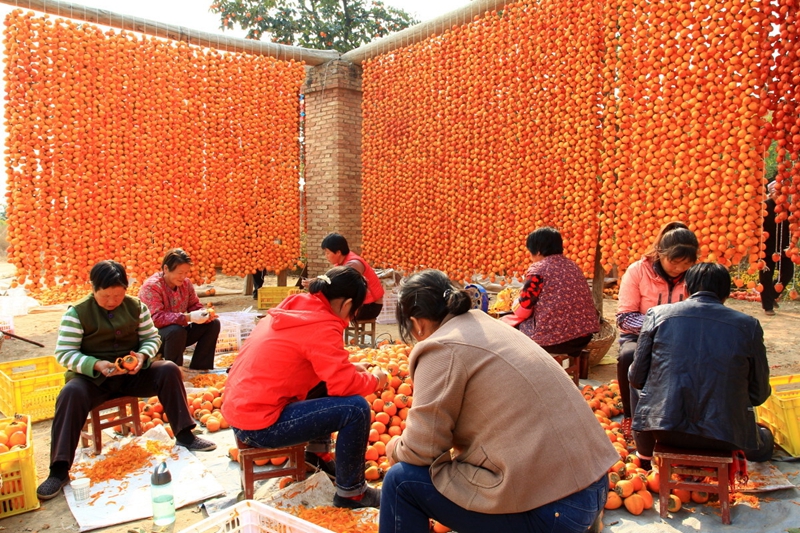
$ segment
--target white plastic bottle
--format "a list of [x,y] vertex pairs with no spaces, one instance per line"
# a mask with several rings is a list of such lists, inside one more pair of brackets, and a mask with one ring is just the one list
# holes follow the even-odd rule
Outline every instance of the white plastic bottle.
[[174,498],[171,480],[171,476],[165,461],[156,466],[151,477],[151,495],[153,511],[153,517],[154,525],[158,527],[168,526],[174,523],[176,519]]

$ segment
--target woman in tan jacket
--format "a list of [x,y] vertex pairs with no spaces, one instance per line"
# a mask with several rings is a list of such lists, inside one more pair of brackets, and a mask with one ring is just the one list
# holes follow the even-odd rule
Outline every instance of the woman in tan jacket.
[[386,452],[394,463],[383,482],[379,532],[427,533],[430,517],[462,533],[498,531],[531,532],[547,531],[584,532],[598,524],[608,491],[606,471],[619,457],[577,388],[554,359],[524,334],[472,307],[468,294],[454,287],[441,271],[427,270],[411,277],[401,291],[396,312],[402,338],[418,341],[410,356],[410,370],[415,386],[415,397],[404,434],[390,441]]

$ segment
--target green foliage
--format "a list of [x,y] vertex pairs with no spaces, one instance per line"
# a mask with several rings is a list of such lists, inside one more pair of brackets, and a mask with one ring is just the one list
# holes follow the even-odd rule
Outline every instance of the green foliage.
[[220,15],[222,29],[232,29],[236,23],[248,31],[247,38],[259,40],[265,34],[275,43],[295,45],[313,49],[334,49],[342,53],[417,23],[415,19],[402,10],[387,6],[380,1],[360,0],[217,0],[210,7],[210,11]]

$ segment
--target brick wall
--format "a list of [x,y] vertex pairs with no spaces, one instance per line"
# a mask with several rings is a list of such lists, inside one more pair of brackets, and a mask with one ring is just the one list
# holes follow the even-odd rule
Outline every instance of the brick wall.
[[360,254],[362,246],[361,217],[361,128],[362,74],[360,66],[337,60],[309,69],[304,87],[306,120],[305,127],[305,189],[307,220],[307,247],[309,276],[315,276],[325,272],[330,266],[325,259],[320,246],[321,241],[326,234],[335,231],[345,236],[351,248]]

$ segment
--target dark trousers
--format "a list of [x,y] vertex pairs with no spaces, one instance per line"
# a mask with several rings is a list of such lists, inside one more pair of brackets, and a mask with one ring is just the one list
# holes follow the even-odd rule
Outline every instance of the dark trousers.
[[183,366],[183,355],[187,346],[197,343],[190,365],[190,369],[201,370],[213,369],[216,345],[220,330],[220,321],[216,319],[202,324],[191,324],[187,326],[171,325],[158,329],[163,344],[160,349],[164,359],[173,362],[179,366]]
[[264,279],[267,273],[267,270],[258,270],[252,274],[253,286],[253,295],[254,299],[257,298],[258,289],[262,287],[264,283]]
[[[732,451],[738,449],[734,444],[697,435],[674,431],[633,431],[638,454],[645,457],[651,457],[656,443],[668,446],[679,448],[721,451]],[[758,447],[754,450],[744,450],[748,461],[759,462],[767,461],[771,458],[774,445],[774,439],[768,428],[758,425]]]
[[51,430],[51,442],[50,463],[65,462],[71,467],[82,429],[91,410],[110,399],[126,396],[145,397],[158,396],[160,402],[175,434],[187,428],[194,428],[196,424],[189,413],[181,371],[174,363],[166,361],[154,361],[149,368],[140,370],[136,375],[124,375],[107,378],[98,386],[86,377],[78,376],[67,382],[57,397],[54,417]]
[[509,532],[520,533],[577,533],[586,532],[604,507],[608,492],[608,481],[605,475],[599,480],[585,488],[555,501],[525,512],[502,514],[490,514],[473,511],[458,505],[442,495],[432,483],[429,466],[419,466],[401,462],[392,466],[387,473],[382,486],[379,528],[380,533],[428,533],[430,517],[461,533]]
[[[775,290],[773,278],[775,267],[775,263],[772,258],[771,254],[768,253],[764,259],[766,268],[759,272],[759,281],[763,287],[761,294],[761,302],[763,310],[773,310],[775,301],[781,295]],[[787,257],[785,253],[782,253],[780,264],[780,269],[778,275],[778,281],[785,287],[792,278],[794,270],[794,266],[791,260]]]
[[637,345],[637,341],[626,341],[620,345],[617,366],[617,377],[619,384],[620,394],[623,406],[623,416],[629,418],[633,416],[638,398],[638,393],[631,390],[628,375],[628,371],[633,361]]
[[369,303],[361,306],[358,310],[356,314],[356,320],[362,321],[375,319],[380,313],[383,307],[383,303]]
[[569,340],[558,344],[546,346],[541,346],[546,352],[553,354],[566,354],[573,357],[578,357],[592,339],[593,334],[588,335]]

